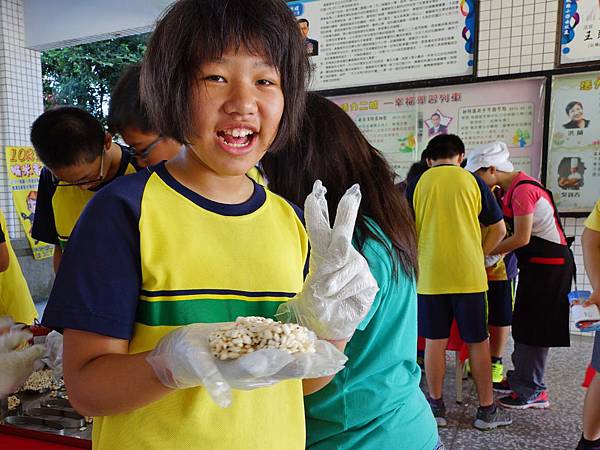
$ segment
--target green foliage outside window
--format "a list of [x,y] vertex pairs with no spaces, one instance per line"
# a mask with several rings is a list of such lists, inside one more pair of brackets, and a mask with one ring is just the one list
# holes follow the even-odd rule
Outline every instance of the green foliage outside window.
[[124,66],[140,61],[145,50],[148,34],[144,34],[112,39],[42,52],[42,67],[43,90],[45,109],[57,105],[71,105],[80,107],[90,112],[104,124],[111,90],[117,81]]

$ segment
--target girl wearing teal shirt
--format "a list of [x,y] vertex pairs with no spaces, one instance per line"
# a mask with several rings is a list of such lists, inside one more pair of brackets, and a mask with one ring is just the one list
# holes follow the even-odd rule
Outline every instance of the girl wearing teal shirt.
[[[315,94],[308,94],[305,118],[298,142],[281,153],[268,153],[262,161],[270,189],[297,204],[303,204],[315,180],[320,179],[329,190],[327,196],[329,205],[337,205],[346,189],[356,182],[360,184],[362,196],[353,243],[367,260],[380,289],[369,312],[345,348],[348,361],[345,368],[324,389],[305,397],[307,428],[307,448],[316,450],[373,449],[431,450],[444,448],[439,440],[436,423],[424,395],[419,387],[421,373],[416,361],[417,325],[417,302],[415,281],[417,273],[415,228],[413,219],[406,200],[394,185],[394,173],[380,153],[370,145],[350,118],[337,105]],[[335,211],[330,207],[330,219],[334,219]]]

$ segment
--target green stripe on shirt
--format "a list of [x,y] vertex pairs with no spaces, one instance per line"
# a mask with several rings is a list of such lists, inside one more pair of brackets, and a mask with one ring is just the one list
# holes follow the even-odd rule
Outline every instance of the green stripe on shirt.
[[234,321],[239,316],[259,316],[273,318],[278,307],[283,302],[277,301],[253,301],[214,299],[174,301],[156,301],[150,302],[140,299],[137,308],[136,322],[150,326],[179,326],[194,323],[210,323]]

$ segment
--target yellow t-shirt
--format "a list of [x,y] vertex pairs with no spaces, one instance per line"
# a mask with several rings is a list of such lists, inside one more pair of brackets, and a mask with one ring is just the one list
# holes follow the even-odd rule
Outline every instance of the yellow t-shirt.
[[[71,239],[44,315],[44,324],[56,328],[74,328],[128,340],[131,354],[151,350],[164,335],[186,324],[234,321],[239,316],[273,317],[278,307],[302,289],[304,266],[308,251],[308,240],[301,219],[288,202],[256,184],[253,197],[241,205],[225,205],[208,200],[184,187],[162,165],[118,180],[97,194],[83,214]],[[178,390],[147,406],[122,414],[94,418],[93,445],[96,450],[192,449],[197,450],[302,450],[305,444],[305,430],[302,385],[299,379],[251,391],[234,390],[232,406],[219,408],[203,387]]]
[[253,180],[254,181],[263,186],[266,186],[266,181],[261,171],[258,167],[254,167],[248,171],[247,176]]
[[457,166],[451,165],[443,165],[430,168],[414,183],[408,187],[407,194],[412,203],[415,214],[418,241],[419,275],[417,287],[418,293],[430,295],[440,294],[484,292],[488,289],[483,250],[481,245],[482,239],[480,223],[484,225],[493,225],[502,219],[502,213],[492,193],[480,178]]
[[[62,248],[64,249],[75,226],[83,210],[87,204],[96,193],[96,191],[87,190],[83,190],[75,186],[65,186],[67,187],[58,186],[52,200],[56,230]],[[123,175],[127,175],[137,172],[132,164],[128,164]]]
[[9,265],[7,270],[0,273],[0,316],[11,316],[14,321],[31,325],[37,316],[37,312],[34,305],[29,289],[20,267],[18,260],[10,242],[6,221],[4,215],[0,210],[0,225],[5,236],[5,241],[9,255]]
[[584,223],[585,227],[595,231],[600,232],[600,200],[595,204],[594,208]]
[[137,172],[132,163],[132,156],[125,148],[121,147],[122,156],[117,173],[114,178],[93,190],[84,190],[76,186],[54,186],[51,172],[46,167],[42,171],[39,183],[36,210],[32,231],[32,237],[37,240],[60,246],[64,249],[77,222],[86,205],[97,192],[115,179],[123,175],[127,175]]

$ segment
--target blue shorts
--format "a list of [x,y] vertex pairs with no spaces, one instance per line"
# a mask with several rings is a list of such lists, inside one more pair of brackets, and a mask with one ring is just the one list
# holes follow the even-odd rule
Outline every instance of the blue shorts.
[[489,289],[487,293],[488,311],[488,324],[490,325],[499,327],[510,326],[512,322],[513,302],[514,299],[513,280],[506,280],[502,281],[489,281],[488,283]]
[[432,295],[418,294],[418,330],[420,336],[430,339],[445,339],[449,337],[453,319],[456,319],[461,338],[467,343],[477,343],[485,341],[488,336],[486,316],[486,300],[484,292],[476,293],[446,294]]

